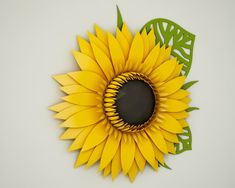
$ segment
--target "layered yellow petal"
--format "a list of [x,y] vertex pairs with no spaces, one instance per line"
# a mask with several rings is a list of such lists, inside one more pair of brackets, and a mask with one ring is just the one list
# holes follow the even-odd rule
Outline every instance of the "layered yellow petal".
[[103,72],[95,60],[88,56],[80,52],[73,50],[73,55],[76,61],[81,69],[82,70],[93,72],[94,72],[99,75],[104,79],[106,78]]
[[181,126],[184,128],[189,126],[187,122],[183,119],[179,120],[178,120]]
[[63,74],[61,75],[54,75],[53,78],[59,83],[64,86],[71,85],[75,85],[78,83],[68,75],[67,74]]
[[96,146],[105,140],[108,135],[108,131],[107,133],[105,130],[107,123],[107,121],[105,120],[96,124],[94,128],[88,136],[85,143],[84,144],[83,149],[82,147],[82,151],[88,150]]
[[69,107],[73,106],[73,104],[66,102],[61,102],[63,103],[59,103],[55,105],[49,107],[48,109],[56,112],[59,112]]
[[172,94],[168,96],[169,98],[176,99],[182,99],[186,97],[190,94],[187,90],[179,89],[181,90],[179,90]]
[[165,130],[170,132],[173,133],[183,133],[183,130],[179,122],[174,118],[173,117],[166,113],[161,113],[161,115],[163,118],[161,123],[159,124],[158,125]]
[[152,30],[149,32],[147,37],[149,42],[149,49],[150,51],[154,48],[155,44],[155,40],[154,29],[150,29]]
[[93,151],[93,149],[86,151],[81,151],[78,155],[78,157],[75,164],[75,168],[76,168],[82,165],[88,161]]
[[100,28],[96,23],[94,26],[97,37],[107,46],[108,45],[107,34],[107,33]]
[[117,150],[117,151],[113,158],[111,167],[112,175],[112,179],[114,180],[121,171],[122,167],[121,166],[121,157],[120,146]]
[[86,88],[91,89],[89,90],[95,91],[99,93],[102,93],[106,85],[106,81],[101,77],[97,74],[92,72],[86,71],[80,71],[76,72],[72,72],[68,74],[80,84]]
[[169,153],[173,154],[177,153],[176,152],[175,148],[174,143],[167,141],[166,142],[166,143]]
[[165,62],[166,59],[167,61],[166,56],[166,51],[165,44],[160,48],[160,52],[157,60],[154,66],[154,68],[156,68],[164,62]]
[[93,51],[90,44],[85,40],[79,36],[78,35],[77,39],[80,49],[81,52],[86,55],[92,58],[93,60],[94,58],[94,56]]
[[125,36],[129,44],[133,43],[132,42],[132,35],[129,29],[125,23],[123,23],[122,30],[123,35]]
[[109,163],[104,169],[104,175],[103,173],[104,177],[105,177],[109,175],[111,171],[111,163]]
[[116,38],[120,45],[125,58],[125,60],[127,60],[129,52],[130,45],[129,45],[128,41],[122,32],[117,28],[116,33]]
[[60,139],[64,139],[62,140],[67,139],[74,139],[85,129],[83,128],[70,128],[66,129],[66,130],[60,137]]
[[93,107],[79,112],[69,118],[61,124],[61,127],[73,127],[77,128],[80,127],[84,127],[98,123],[100,121],[105,118],[104,114],[100,110],[99,108]]
[[179,76],[180,76],[181,71],[183,67],[183,64],[180,64],[176,65],[176,66],[173,72],[168,79],[169,80],[170,80]]
[[135,161],[134,161],[128,173],[129,178],[132,183],[134,181],[136,176],[138,172],[138,167]]
[[166,140],[167,140],[174,143],[178,143],[179,141],[177,135],[173,133],[171,133],[163,129],[161,129],[162,134]]
[[147,34],[146,29],[144,29],[141,34],[141,36],[143,41],[144,47],[144,52],[143,56],[144,60],[145,58],[148,54],[150,50],[149,47],[149,41],[147,37]]
[[158,149],[156,145],[153,144],[153,148],[154,150],[155,156],[158,162],[160,162],[163,166],[164,164],[164,156],[162,152]]
[[95,93],[77,93],[75,94],[68,95],[64,97],[63,96],[63,100],[64,100],[71,103],[79,105],[88,106],[95,106],[100,105],[102,104],[102,100],[101,96]]
[[108,138],[106,143],[101,157],[99,170],[101,170],[105,168],[110,162],[113,158],[119,146],[120,138],[121,137],[117,138],[116,138],[111,134]]
[[135,152],[135,161],[137,165],[141,172],[143,172],[146,162],[146,160],[141,153],[138,148],[139,147],[136,147]]
[[189,115],[189,113],[185,111],[180,111],[182,112],[175,112],[167,113],[176,119],[178,120],[179,119],[184,119],[188,117]]
[[172,99],[167,99],[162,106],[164,106],[164,111],[171,112],[178,112],[186,110],[189,106],[185,103],[178,100]]
[[78,85],[72,85],[61,87],[60,89],[67,94],[81,93],[86,92],[94,92],[82,86],[77,84]]

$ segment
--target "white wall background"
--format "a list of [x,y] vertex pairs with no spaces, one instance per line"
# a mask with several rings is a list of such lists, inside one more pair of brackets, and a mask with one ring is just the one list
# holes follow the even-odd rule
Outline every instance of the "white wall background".
[[[235,129],[234,116],[235,76],[235,1],[231,0],[199,0],[195,1],[183,0],[176,1],[140,0],[102,0],[98,1],[88,0],[0,0],[0,101],[0,187],[5,188],[40,188],[55,187],[59,188],[68,187],[92,187],[101,188],[134,187],[195,188],[222,187],[231,188],[235,187],[235,149],[234,145]],[[105,178],[96,173],[97,167],[86,170],[85,168],[74,169],[73,165],[76,157],[76,153],[69,153],[65,151],[71,142],[61,141],[58,138],[62,131],[57,126],[59,122],[51,118],[53,113],[47,110],[48,106],[58,102],[61,95],[57,84],[49,77],[53,74],[63,73],[77,69],[71,54],[71,49],[77,48],[75,35],[79,34],[86,37],[86,30],[93,31],[93,23],[98,23],[101,27],[113,31],[116,25],[116,3],[120,7],[124,19],[133,31],[140,29],[142,25],[152,18],[161,17],[170,19],[197,35],[195,46],[193,64],[188,80],[200,79],[200,82],[191,89],[192,95],[192,105],[200,106],[201,110],[192,112],[189,122],[193,133],[193,150],[177,156],[168,156],[167,161],[173,170],[160,168],[157,174],[148,167],[142,175],[138,176],[132,185],[126,177],[120,176],[113,183],[111,177]]]

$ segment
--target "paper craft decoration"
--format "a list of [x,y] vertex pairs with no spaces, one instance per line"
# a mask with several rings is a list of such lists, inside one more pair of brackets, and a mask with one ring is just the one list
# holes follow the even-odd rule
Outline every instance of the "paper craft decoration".
[[178,154],[191,149],[192,140],[191,131],[185,119],[189,117],[189,112],[198,108],[189,106],[190,98],[187,89],[198,81],[184,83],[192,64],[193,47],[195,36],[170,20],[164,19],[154,19],[145,24],[141,30],[133,35],[124,21],[117,6],[118,16],[116,34],[108,32],[95,25],[95,34],[88,32],[88,41],[78,36],[78,42],[80,50],[73,50],[73,55],[80,69],[75,71],[53,77],[61,86],[61,90],[67,95],[61,99],[64,101],[49,108],[56,112],[55,118],[63,120],[61,126],[66,129],[60,139],[72,139],[73,141],[68,151],[79,151],[74,167],[78,167],[85,164],[87,168],[98,161],[100,170],[106,176],[111,175],[114,180],[121,171],[133,181],[139,171],[143,172],[147,162],[156,172],[160,166],[169,168],[164,160],[165,155],[172,154]]

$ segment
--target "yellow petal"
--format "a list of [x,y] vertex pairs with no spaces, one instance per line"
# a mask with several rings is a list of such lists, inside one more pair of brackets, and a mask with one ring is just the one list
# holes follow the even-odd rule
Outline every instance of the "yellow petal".
[[85,129],[83,128],[68,128],[60,137],[60,139],[64,139],[62,140],[67,139],[74,139]]
[[94,126],[89,126],[85,128],[84,128],[82,132],[78,135],[71,145],[68,150],[71,151],[77,150],[82,148],[85,141],[88,135],[91,131]]
[[156,129],[155,130],[147,129],[146,128],[146,132],[152,140],[153,142],[162,152],[167,154],[168,152],[164,137],[163,136],[160,130]]
[[183,133],[183,130],[179,122],[174,118],[168,114],[167,113],[164,113],[160,114],[164,117],[163,118],[162,122],[158,125],[165,130],[170,132],[173,133]]
[[95,147],[90,157],[86,166],[86,167],[90,167],[92,165],[100,159],[105,145],[106,141],[105,139],[104,141]]
[[63,97],[63,101],[64,100],[71,103],[79,105],[90,106],[96,106],[103,103],[102,102],[101,96],[97,95],[99,94],[93,93],[75,93],[77,94],[66,95],[68,96]]
[[185,111],[180,111],[182,112],[175,112],[167,113],[176,119],[178,120],[179,119],[184,119],[188,117],[189,115],[189,113]]
[[167,141],[166,142],[166,143],[169,153],[175,154],[176,152],[175,148],[174,143]]
[[78,157],[75,164],[75,168],[76,168],[82,165],[88,161],[93,151],[93,149],[90,150],[81,152],[78,154]]
[[94,59],[94,56],[93,51],[89,43],[85,40],[79,36],[78,35],[77,39],[80,49],[80,50],[82,53],[87,55],[93,59]]
[[104,169],[104,177],[108,176],[110,174],[111,168],[111,163],[109,163]]
[[132,35],[129,29],[125,23],[123,23],[122,30],[122,32],[128,41],[129,44],[133,43],[132,42]]
[[147,34],[146,29],[144,29],[141,34],[142,40],[143,40],[144,48],[144,53],[143,58],[145,58],[148,54],[150,50],[149,49],[149,41],[147,37]]
[[107,124],[107,121],[105,120],[96,124],[94,128],[89,135],[86,140],[82,149],[83,151],[88,150],[96,146],[105,140],[108,135],[108,132],[106,132],[105,128]]
[[179,100],[187,104],[191,102],[191,99],[188,97],[186,97]]
[[156,159],[163,165],[164,165],[164,156],[162,152],[153,144],[154,151]]
[[66,120],[67,119],[74,114],[80,111],[87,109],[87,107],[75,105],[70,107],[69,107],[64,110],[61,111],[55,115],[54,114],[54,118]]
[[136,147],[135,152],[135,160],[137,165],[141,172],[143,172],[146,162],[145,158],[143,156],[139,150],[138,147]]
[[105,118],[104,114],[101,112],[99,108],[93,107],[79,112],[72,116],[61,124],[61,127],[73,127],[77,128],[80,127],[84,127],[98,123],[100,121]]
[[[171,112],[179,112],[187,109],[189,106],[185,103],[178,100],[170,99],[166,99],[168,100],[164,101],[164,111]],[[162,105],[163,107],[163,104]]]
[[127,174],[127,173],[131,167],[134,160],[135,152],[135,144],[133,139],[128,134],[127,136],[129,137],[127,141],[126,142],[123,138],[121,141],[121,162],[124,175]]
[[183,67],[183,64],[179,64],[177,65],[176,65],[175,69],[168,79],[169,80],[170,80],[179,76],[180,76],[181,71]]
[[184,128],[189,126],[187,122],[183,119],[179,120],[178,120],[181,126]]
[[108,44],[107,37],[107,33],[100,28],[96,23],[94,26],[97,37],[107,46]]
[[165,130],[161,129],[162,135],[164,136],[165,140],[167,140],[174,143],[178,143],[179,141],[177,135],[173,133],[171,133]]
[[136,139],[136,143],[141,153],[147,161],[155,170],[158,169],[158,164],[156,160],[155,159],[155,154],[153,148],[153,146],[151,142],[148,138],[142,137],[141,141],[137,141]]
[[84,54],[80,52],[73,50],[73,55],[76,61],[81,69],[82,70],[93,72],[97,74],[103,78],[104,80],[105,78],[105,76],[103,72],[95,60]]
[[152,50],[154,48],[155,44],[155,40],[154,29],[150,29],[152,30],[149,32],[147,37],[149,41],[149,50]]
[[138,168],[136,162],[134,161],[128,173],[129,178],[132,183],[134,181],[136,176],[138,172]]
[[139,32],[135,34],[135,36],[132,43],[129,54],[128,60],[126,64],[126,70],[129,71],[130,71],[135,67],[142,62],[143,59],[144,47],[142,38]]
[[92,72],[86,71],[80,71],[76,72],[72,72],[68,74],[80,84],[85,87],[93,91],[95,91],[99,93],[102,93],[105,87],[106,81],[101,77],[97,74]]
[[97,46],[93,44],[92,46],[96,60],[98,63],[100,67],[104,73],[107,79],[110,80],[113,78],[114,74],[114,70],[111,62],[109,57]]
[[167,61],[166,61],[163,63],[158,67],[151,73],[150,79],[154,81],[152,82],[162,82],[166,80],[171,74],[174,70],[177,63],[175,58]]
[[148,55],[143,64],[142,64],[143,66],[141,72],[142,72],[147,75],[149,75],[152,71],[155,63],[158,58],[158,57],[160,50],[160,44],[159,44],[155,46]]
[[172,94],[168,96],[169,98],[176,99],[182,99],[186,97],[190,94],[187,90],[179,89],[181,90],[179,90]]
[[67,74],[63,74],[61,75],[54,75],[53,78],[59,83],[64,86],[71,85],[75,85],[78,83],[68,75]]
[[100,165],[99,170],[101,170],[107,166],[113,158],[119,146],[120,138],[121,137],[117,138],[116,138],[111,134],[108,138],[104,148],[100,162]]
[[114,69],[116,74],[119,74],[123,70],[125,63],[125,58],[123,53],[121,47],[115,37],[110,33],[108,33],[108,40],[109,48],[110,52],[113,65]]
[[163,45],[160,49],[159,55],[157,61],[155,63],[154,68],[156,68],[164,62],[165,57],[165,53],[166,49],[165,50],[165,45]]
[[70,86],[65,86],[60,88],[61,90],[67,94],[81,93],[86,92],[94,92],[80,85],[68,85]]
[[56,112],[59,112],[69,107],[73,106],[73,104],[67,102],[64,102],[57,104],[49,107],[48,109]]
[[159,95],[162,96],[166,96],[172,94],[181,88],[185,80],[185,76],[182,76],[175,78],[163,84],[158,88],[159,92]]
[[116,38],[120,45],[126,61],[127,57],[128,59],[129,50],[130,46],[127,39],[126,38],[121,31],[117,28],[116,33]]
[[88,32],[88,36],[90,41],[91,46],[93,50],[94,56],[96,57],[94,50],[93,46],[94,47],[95,46],[101,50],[106,56],[110,58],[110,56],[108,48],[101,40],[92,34],[93,33]]
[[114,180],[121,171],[122,167],[121,166],[121,159],[120,146],[117,150],[117,151],[113,158],[111,167],[112,175],[112,179]]

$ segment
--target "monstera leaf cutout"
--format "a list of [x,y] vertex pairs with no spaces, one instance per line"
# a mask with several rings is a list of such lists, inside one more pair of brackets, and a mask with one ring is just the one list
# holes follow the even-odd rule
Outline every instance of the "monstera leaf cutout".
[[192,64],[193,50],[195,35],[187,31],[177,24],[169,20],[161,18],[157,18],[150,21],[145,24],[142,29],[142,31],[145,27],[147,32],[149,32],[152,27],[154,30],[155,35],[156,39],[156,43],[160,42],[161,45],[165,44],[167,46],[172,46],[172,54],[175,58],[176,56],[180,62],[184,64],[182,74],[186,76],[187,76],[190,70]]
[[191,131],[189,127],[185,127],[187,128],[184,128],[184,133],[178,135],[179,143],[175,145],[176,149],[176,154],[179,154],[185,151],[193,149],[192,148],[192,136]]

